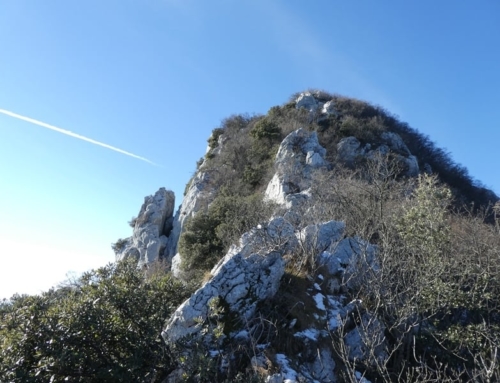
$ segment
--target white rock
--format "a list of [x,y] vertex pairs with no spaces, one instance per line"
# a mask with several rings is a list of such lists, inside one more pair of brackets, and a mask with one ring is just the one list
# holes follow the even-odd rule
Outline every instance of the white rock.
[[138,216],[135,221],[135,225],[133,230],[133,234],[126,248],[121,252],[117,254],[117,260],[130,257],[134,257],[138,259],[140,264],[148,264],[160,258],[167,244],[167,237],[170,233],[171,227],[171,222],[175,201],[174,192],[161,188],[152,196],[146,197]]
[[354,137],[348,137],[341,139],[337,145],[337,160],[338,160],[351,166],[354,164],[358,156],[364,155],[364,151],[361,149],[361,145],[359,141]]
[[364,313],[361,318],[361,322],[357,327],[346,334],[344,338],[344,342],[348,351],[348,356],[350,361],[354,361],[356,360],[365,362],[371,365],[378,363],[384,362],[388,356],[386,352],[387,342],[384,334],[385,328],[380,321],[369,313]]
[[272,252],[264,256],[253,254],[244,258],[240,252],[227,259],[214,270],[214,277],[196,292],[176,310],[168,322],[162,335],[166,342],[174,342],[188,335],[199,331],[198,322],[207,318],[208,311],[207,304],[212,298],[217,297],[224,299],[232,312],[237,313],[244,319],[250,319],[254,313],[258,302],[271,297],[276,293],[279,287],[279,282],[284,272],[284,263],[279,252]]
[[280,367],[281,373],[283,377],[284,381],[284,383],[298,383],[298,379],[299,377],[297,371],[296,371],[290,366],[290,362],[286,355],[282,354],[276,354],[275,356],[276,362]]
[[177,211],[173,221],[173,227],[169,236],[167,246],[163,254],[165,259],[169,262],[177,252],[178,241],[186,221],[202,208],[207,206],[215,197],[215,193],[213,189],[209,184],[209,175],[205,172],[199,171],[193,178],[181,205]]
[[248,232],[244,233],[241,237],[237,245],[232,245],[225,257],[220,260],[214,267],[212,271],[213,276],[216,272],[220,265],[239,252],[244,258],[254,253],[264,255],[268,253],[272,250],[277,250],[283,254],[292,251],[299,245],[292,225],[287,220],[282,217],[274,217],[266,225],[257,225],[261,227],[254,228]]
[[354,137],[348,137],[341,139],[337,145],[337,160],[349,166],[353,166],[359,158],[376,159],[388,155],[391,151],[396,153],[397,157],[401,162],[406,164],[407,169],[406,176],[415,176],[419,174],[419,170],[418,159],[413,155],[412,155],[404,142],[398,134],[391,132],[383,132],[381,137],[385,143],[381,144],[373,150],[371,144],[366,144],[363,148],[360,142]]
[[338,115],[338,111],[336,110],[334,101],[332,100],[330,100],[323,105],[321,112],[329,116],[330,115]]
[[336,382],[336,377],[334,371],[336,365],[333,358],[331,351],[327,348],[324,347],[320,350],[318,350],[318,358],[314,362],[310,364],[309,370],[312,377],[318,381],[323,383]]
[[310,112],[315,112],[318,108],[318,103],[314,96],[309,92],[302,92],[295,101],[297,109],[304,108]]
[[320,167],[325,166],[328,164],[327,163],[323,157],[318,153],[312,152],[314,151],[311,151],[307,153],[306,160],[306,164],[311,166],[314,167]]
[[283,383],[283,378],[281,374],[275,374],[268,376],[266,379],[266,383]]
[[297,234],[297,238],[303,249],[314,252],[314,256],[328,248],[334,243],[336,243],[342,236],[346,225],[342,222],[336,221],[329,221],[324,223],[313,225],[308,225]]
[[313,169],[328,166],[328,164],[325,158],[326,150],[319,144],[316,132],[309,132],[303,129],[298,129],[287,136],[280,145],[275,161],[276,172],[267,187],[265,194],[266,199],[277,203],[291,209],[299,205],[309,198],[308,190],[311,185],[311,175]]
[[182,262],[181,257],[179,253],[175,253],[177,254],[173,257],[172,256],[171,265],[171,271],[173,276],[177,278],[182,278],[181,263]]

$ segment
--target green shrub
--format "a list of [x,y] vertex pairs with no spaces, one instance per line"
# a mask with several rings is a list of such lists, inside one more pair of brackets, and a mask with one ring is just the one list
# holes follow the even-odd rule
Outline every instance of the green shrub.
[[130,227],[135,228],[136,223],[137,221],[137,217],[132,217],[130,221],[128,223]]
[[253,138],[260,140],[264,140],[265,139],[269,141],[279,140],[281,137],[281,131],[279,127],[274,123],[267,118],[263,118],[255,124],[253,128],[251,129],[250,134]]
[[258,195],[253,195],[242,197],[221,193],[205,212],[200,211],[188,221],[179,240],[179,251],[182,261],[182,269],[187,272],[195,272],[198,276],[211,269],[227,250],[231,244],[235,243],[243,233],[255,226],[260,222],[267,219],[270,211],[270,205],[262,201],[262,197]]
[[[128,243],[129,240],[126,238],[121,238],[111,245],[112,250],[116,253],[115,254],[119,252],[125,248]],[[128,223],[132,226],[130,222]],[[135,221],[134,224],[135,226]]]
[[37,296],[15,296],[0,309],[0,382],[123,382],[127,381],[142,382],[151,382],[154,376],[159,381],[164,379],[177,361],[169,356],[169,350],[160,335],[165,321],[172,313],[192,292],[160,269],[146,277],[133,260],[109,265],[86,273],[70,286],[52,290]]
[[184,271],[205,270],[209,270],[217,261],[222,256],[224,248],[220,240],[216,234],[216,227],[221,223],[216,218],[208,212],[199,212],[187,222],[184,231],[179,239],[178,250],[181,256],[182,262],[182,268]]
[[218,145],[218,140],[220,136],[224,133],[224,129],[222,128],[214,128],[211,135],[207,141],[209,145],[210,148],[216,148]]

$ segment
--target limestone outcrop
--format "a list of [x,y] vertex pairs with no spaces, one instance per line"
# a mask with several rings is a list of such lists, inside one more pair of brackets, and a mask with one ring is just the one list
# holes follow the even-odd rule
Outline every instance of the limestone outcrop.
[[173,223],[173,213],[175,198],[173,191],[168,191],[164,188],[160,188],[153,196],[146,197],[144,202],[137,217],[133,222],[133,235],[127,241],[126,245],[121,248],[116,254],[116,260],[126,259],[131,257],[137,259],[139,265],[148,264],[160,258],[163,252],[166,247]]
[[412,155],[400,136],[392,132],[383,132],[381,136],[382,143],[373,144],[369,143],[362,145],[358,139],[352,136],[344,138],[337,144],[337,161],[338,161],[350,167],[354,167],[359,160],[363,159],[372,159],[378,156],[385,156],[392,152],[401,165],[406,176],[412,177],[419,174],[419,168],[417,156]]
[[[342,130],[343,120],[351,117],[363,127],[371,115],[356,120],[340,98],[312,92],[304,92],[283,108],[276,107],[266,117],[253,117],[233,131],[227,128],[214,130],[205,159],[190,182],[181,205],[173,217],[174,193],[161,189],[153,196],[147,197],[135,224],[132,237],[124,241],[123,249],[117,253],[117,259],[135,257],[141,266],[160,258],[166,260],[172,274],[185,282],[180,267],[181,257],[177,250],[178,242],[187,221],[218,198],[221,179],[209,175],[218,166],[227,166],[232,175],[243,173],[256,164],[243,146],[263,144],[247,133],[263,118],[276,129],[263,161],[261,183],[249,187],[244,177],[231,179],[231,197],[241,198],[258,195],[273,202],[265,219],[250,229],[254,222],[237,232],[249,230],[231,245],[234,235],[215,252],[217,258],[225,252],[210,272],[206,271],[204,282],[169,318],[162,332],[163,339],[170,345],[188,344],[182,358],[188,361],[195,344],[203,348],[210,358],[220,358],[217,367],[223,375],[234,359],[234,350],[246,350],[247,368],[257,371],[270,383],[315,382],[339,382],[338,350],[331,345],[333,336],[341,346],[345,363],[356,363],[356,370],[351,371],[351,380],[368,383],[364,371],[388,360],[388,341],[385,336],[390,325],[381,316],[377,317],[378,309],[354,297],[368,297],[362,289],[381,272],[383,248],[353,234],[353,230],[334,216],[340,209],[323,212],[338,195],[320,205],[321,191],[316,183],[327,178],[332,188],[344,173],[330,171],[340,164],[350,169],[380,157],[387,157],[399,166],[400,175],[411,177],[421,173],[417,158],[397,133],[371,126],[374,132],[354,137]],[[225,155],[225,150],[238,153],[240,168],[228,167],[229,160],[210,164],[210,159]],[[285,335],[287,344],[275,353],[270,340],[278,332]],[[186,366],[182,360],[169,378],[169,382],[180,382]],[[281,119],[288,114],[301,116],[289,127],[283,128]],[[214,327],[214,302],[218,305],[215,319],[224,325],[223,331]],[[276,138],[285,131],[290,133],[278,144]],[[425,172],[433,172],[428,164],[420,164]],[[271,320],[264,316],[271,311],[275,315]],[[336,130],[325,135],[322,128]],[[281,313],[276,313],[282,306],[287,308]],[[219,226],[208,221],[211,228]],[[349,223],[349,213],[343,216]],[[338,182],[336,186],[342,188],[344,184]]]
[[265,192],[265,198],[290,208],[301,201],[308,198],[308,189],[311,185],[311,180],[312,170],[318,168],[327,167],[328,163],[325,159],[326,150],[319,144],[316,132],[309,132],[304,129],[298,129],[287,136],[280,145],[275,162],[276,173],[269,183]]
[[176,254],[178,241],[186,221],[202,208],[207,206],[212,201],[215,196],[213,186],[210,186],[210,175],[202,170],[200,169],[193,178],[188,188],[181,205],[177,211],[173,220],[172,228],[163,256],[168,263],[172,263],[172,259]]
[[188,335],[194,334],[200,330],[199,324],[207,318],[209,301],[214,298],[222,299],[232,312],[237,313],[241,319],[248,321],[255,312],[258,303],[275,295],[278,289],[280,280],[284,272],[284,262],[282,258],[283,247],[264,246],[265,242],[270,244],[277,240],[283,241],[282,245],[291,240],[294,234],[289,225],[285,224],[282,219],[278,218],[270,222],[267,228],[263,229],[263,233],[250,233],[240,241],[240,246],[232,248],[228,253],[211,271],[212,278],[193,294],[190,299],[183,303],[175,312],[168,322],[162,335],[167,342],[174,342]]

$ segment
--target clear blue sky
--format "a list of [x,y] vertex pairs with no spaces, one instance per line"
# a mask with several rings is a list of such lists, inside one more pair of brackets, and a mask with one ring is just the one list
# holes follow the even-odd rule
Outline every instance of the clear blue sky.
[[210,132],[224,118],[236,113],[265,113],[272,106],[284,103],[292,93],[313,87],[362,99],[385,107],[452,153],[453,159],[467,167],[472,175],[500,194],[499,150],[500,146],[500,1],[436,1],[232,0],[85,0],[6,0],[0,2],[0,109],[20,114],[141,156],[161,165],[156,167],[146,162],[0,113],[0,299],[15,292],[35,293],[62,280],[68,271],[79,272],[106,264],[115,258],[109,244],[132,233],[126,222],[139,211],[143,198],[163,186],[174,190],[179,205],[184,186],[192,174],[197,160],[203,155]]

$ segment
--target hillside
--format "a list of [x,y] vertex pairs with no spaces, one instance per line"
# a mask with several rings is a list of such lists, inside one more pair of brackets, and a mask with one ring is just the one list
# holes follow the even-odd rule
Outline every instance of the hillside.
[[433,142],[383,109],[358,100],[315,90],[293,95],[287,104],[272,107],[265,116],[235,115],[224,120],[208,139],[208,147],[186,189],[179,209],[174,214],[175,194],[162,188],[146,198],[137,217],[131,221],[132,236],[113,243],[117,263],[89,273],[39,297],[16,297],[0,306],[0,381],[233,382],[383,382],[500,381],[500,370],[497,351],[500,343],[500,199],[480,184]]

